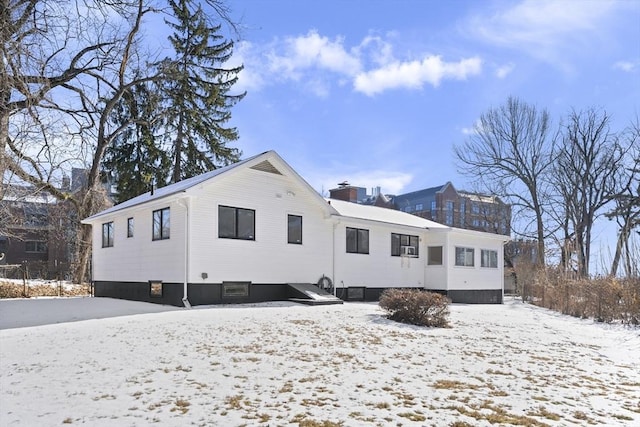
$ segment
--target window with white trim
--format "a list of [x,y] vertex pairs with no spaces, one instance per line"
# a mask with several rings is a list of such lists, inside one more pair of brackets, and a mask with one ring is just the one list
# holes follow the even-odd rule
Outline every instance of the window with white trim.
[[498,254],[496,250],[491,250],[481,249],[481,267],[488,268],[498,268],[497,262]]
[[474,254],[475,252],[473,248],[463,247],[455,247],[455,265],[457,266],[474,267]]
[[133,237],[134,233],[134,221],[133,217],[131,217],[127,219],[127,237],[129,238]]

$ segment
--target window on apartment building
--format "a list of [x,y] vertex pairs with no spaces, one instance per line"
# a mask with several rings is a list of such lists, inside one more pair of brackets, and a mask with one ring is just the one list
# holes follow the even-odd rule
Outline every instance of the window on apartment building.
[[472,202],[472,206],[471,206],[473,215],[474,214],[479,214],[480,212],[480,207],[478,203],[476,202]]
[[302,216],[294,215],[288,215],[288,243],[293,244],[302,244]]
[[26,241],[25,244],[25,252],[34,253],[46,253],[47,251],[47,246],[46,242],[42,241]]
[[498,254],[496,250],[483,250],[485,249],[481,250],[481,267],[490,268],[497,268],[497,258]]
[[24,220],[24,225],[30,227],[44,227],[48,225],[49,221],[49,216],[48,205],[41,203],[32,203],[26,202],[23,204]]
[[442,265],[443,263],[443,247],[441,246],[429,246],[428,249],[428,265]]
[[433,201],[431,201],[431,215],[432,219],[434,219],[436,218],[437,204],[435,200]]
[[164,240],[170,238],[170,209],[169,207],[154,211],[152,216],[153,220],[152,240]]
[[418,211],[422,211],[423,209],[423,205],[422,203],[418,203],[417,205],[416,203],[415,210]]
[[369,254],[369,230],[365,229],[361,229],[346,227],[346,252],[350,253]]
[[102,248],[110,247],[114,247],[114,222],[102,223]]
[[445,224],[448,225],[453,225],[454,217],[454,202],[449,200],[445,201]]
[[474,249],[465,247],[455,247],[455,265],[459,266],[474,267]]
[[225,206],[219,206],[218,218],[219,228],[219,238],[225,238],[245,240],[255,240],[255,210]]
[[127,237],[130,238],[134,236],[134,220],[132,217],[127,219]]
[[463,229],[465,227],[466,223],[466,202],[465,200],[461,200],[460,203],[460,225]]
[[405,255],[415,257],[419,256],[418,252],[419,244],[419,237],[417,236],[408,235],[392,233],[391,236],[391,256],[398,256]]

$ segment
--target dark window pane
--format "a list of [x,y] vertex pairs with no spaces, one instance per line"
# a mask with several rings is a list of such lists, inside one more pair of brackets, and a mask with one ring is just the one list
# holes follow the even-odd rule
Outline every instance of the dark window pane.
[[224,238],[236,238],[236,220],[235,209],[229,207],[219,206],[219,211],[218,215],[219,223],[219,237]]
[[170,211],[168,208],[161,211],[162,213],[162,239],[169,239],[170,237]]
[[357,229],[351,228],[346,228],[346,251],[349,253],[357,253],[358,246],[357,245]]
[[255,239],[255,216],[253,210],[241,209],[237,209],[237,219],[238,233],[237,237],[240,239],[253,240]]
[[162,219],[161,211],[154,211],[153,214],[153,240],[158,240],[162,238],[161,235],[161,217]]
[[391,255],[394,256],[400,256],[401,254],[401,242],[400,235],[398,234],[392,233],[391,236]]
[[297,244],[302,244],[302,217],[295,215],[288,215],[288,243]]
[[368,254],[369,252],[369,231],[360,229],[358,231],[358,253]]
[[443,264],[442,255],[442,246],[439,246],[435,247],[429,247],[428,250],[428,265],[441,265]]

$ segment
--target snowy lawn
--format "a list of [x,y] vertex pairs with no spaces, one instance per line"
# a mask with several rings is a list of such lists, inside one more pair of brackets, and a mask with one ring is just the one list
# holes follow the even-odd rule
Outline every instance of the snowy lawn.
[[[360,303],[312,307],[286,303],[184,309],[109,318],[0,330],[0,426],[82,424],[94,426],[164,425],[241,426],[343,426],[552,425],[640,425],[640,331],[571,318],[511,300],[504,305],[452,305],[450,329],[430,329],[398,324],[385,319],[376,304]],[[135,303],[142,308],[150,305],[99,298],[77,298],[75,309],[61,300],[45,309],[36,301],[26,301],[15,316],[34,317],[30,305],[45,319],[73,309],[90,316],[87,305],[110,307],[120,316],[117,307]],[[0,316],[6,321],[6,301],[0,301]]]

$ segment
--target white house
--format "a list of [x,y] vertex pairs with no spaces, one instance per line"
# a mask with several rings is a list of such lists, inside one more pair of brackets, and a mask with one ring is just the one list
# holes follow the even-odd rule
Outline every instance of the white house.
[[446,294],[455,302],[501,303],[503,294],[503,246],[507,236],[451,228],[404,212],[335,200],[325,200],[273,150],[223,168],[146,193],[87,218],[82,223],[93,225],[93,276],[95,295],[179,305],[191,305],[282,300],[313,294],[303,284],[320,283],[336,296],[345,300],[376,300],[384,289],[394,287],[428,289]]

